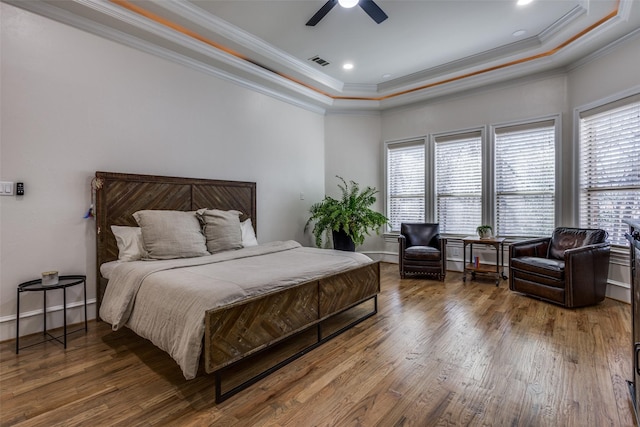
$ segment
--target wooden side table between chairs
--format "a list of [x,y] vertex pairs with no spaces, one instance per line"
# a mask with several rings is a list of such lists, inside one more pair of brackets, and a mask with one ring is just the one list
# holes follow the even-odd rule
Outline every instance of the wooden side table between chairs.
[[[68,275],[59,277],[58,283],[51,285],[43,285],[42,279],[37,279],[19,284],[17,288],[16,338],[16,354],[22,349],[54,340],[64,345],[65,350],[67,347],[67,336],[72,333],[83,330],[81,329],[67,332],[67,319],[66,288],[82,284],[84,297],[84,332],[88,331],[87,312],[87,302],[86,279],[86,275]],[[21,348],[19,345],[20,333],[19,335],[20,309],[20,294],[24,292],[43,292],[43,308],[44,326],[43,334],[45,339],[36,343],[25,346]],[[47,291],[55,290],[58,289],[63,289],[63,303],[64,331],[62,335],[56,337],[50,334],[47,329],[47,310],[46,297]]]
[[[463,239],[463,259],[466,252],[466,247],[470,245],[469,254],[469,262],[464,262],[463,282],[466,282],[467,273],[470,272],[473,280],[475,278],[477,273],[492,275],[494,275],[496,279],[496,286],[499,286],[500,279],[504,280],[508,279],[504,273],[504,244],[505,238],[496,237],[486,238],[480,238],[477,236],[468,236]],[[491,246],[496,249],[496,262],[495,266],[493,265],[478,263],[474,262],[473,251],[473,244],[481,244]]]

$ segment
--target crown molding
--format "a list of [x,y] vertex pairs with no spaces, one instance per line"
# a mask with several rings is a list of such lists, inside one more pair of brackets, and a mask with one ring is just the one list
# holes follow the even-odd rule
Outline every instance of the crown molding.
[[338,92],[343,90],[344,83],[321,72],[285,52],[280,50],[261,39],[221,19],[198,7],[186,0],[174,0],[160,3],[159,4],[162,8],[166,9],[227,39],[259,54],[278,64],[284,64],[284,69],[291,70],[304,76],[316,83]]
[[573,62],[566,67],[566,70],[569,72],[581,67],[600,58],[605,56],[614,51],[622,45],[629,41],[634,39],[640,36],[640,28],[633,31],[614,41],[605,46],[578,60]]
[[412,86],[416,86],[416,81],[422,82],[426,82],[437,77],[472,67],[476,67],[508,56],[527,49],[538,48],[541,44],[538,37],[533,36],[526,39],[462,58],[434,67],[381,83],[378,87],[379,93],[387,93],[396,90],[401,90]]
[[[43,2],[36,1],[2,0],[3,2],[90,33],[101,37],[191,68],[250,90],[255,91],[318,114],[324,114],[333,103],[332,99],[317,92],[296,84],[288,80],[256,67],[259,74],[264,75],[268,81],[278,83],[291,88],[294,93],[312,99],[317,102],[306,102],[298,96],[287,95],[281,90],[275,89],[237,75],[170,50],[112,28]],[[95,4],[94,0],[81,0],[85,3]]]
[[349,94],[348,96],[357,96],[359,93],[363,96],[369,96],[376,93],[378,89],[378,85],[374,84],[345,83],[343,89],[344,93]]
[[219,62],[223,65],[231,66],[233,72],[239,71],[282,87],[304,97],[309,98],[329,106],[332,101],[329,97],[260,66],[231,54],[186,35],[111,3],[97,0],[73,0],[80,2],[98,12],[107,13],[119,20],[149,33],[160,37]]
[[[232,42],[259,53],[269,60],[282,64],[281,68],[304,76],[314,82],[310,86],[215,47],[215,43],[204,38],[196,38],[112,2],[104,0],[73,0],[67,3],[90,10],[86,17],[57,5],[55,0],[0,0],[4,2],[116,42],[192,68],[240,86],[319,114],[325,114],[329,111],[339,113],[366,113],[398,108],[449,96],[455,96],[455,92],[475,90],[480,86],[491,86],[502,80],[510,81],[531,74],[539,75],[551,69],[562,69],[567,72],[608,53],[618,45],[640,33],[640,28],[583,58],[564,66],[558,66],[558,59],[568,59],[566,51],[554,52],[547,56],[536,57],[532,52],[539,51],[555,37],[560,35],[563,27],[586,13],[589,0],[585,0],[536,36],[505,45],[438,66],[379,84],[350,84],[331,78],[246,32],[197,7],[187,0],[166,0],[155,4],[190,22],[202,26]],[[577,45],[599,35],[629,16],[633,0],[620,0],[619,14],[570,43]],[[164,40],[177,47],[162,47],[153,42],[153,38]],[[315,83],[334,89],[335,96],[323,92]],[[91,17],[98,14],[108,19],[106,24],[98,22]],[[118,30],[108,25],[108,20],[116,21]],[[127,33],[126,27],[130,27],[137,36]]]
[[325,116],[343,116],[347,115],[351,116],[368,117],[381,117],[382,112],[379,108],[373,109],[358,109],[348,108],[342,109],[338,107],[327,111]]
[[458,89],[443,91],[434,94],[428,98],[417,98],[411,102],[408,101],[394,105],[390,103],[383,103],[382,108],[383,113],[403,111],[418,108],[423,105],[427,105],[433,103],[443,102],[466,98],[466,97],[524,84],[556,77],[565,77],[567,73],[566,69],[562,67],[556,67],[548,70],[532,73],[526,73],[506,79],[498,79],[498,81],[485,81],[482,85],[474,84],[463,90]]
[[581,5],[577,5],[577,6],[571,9],[570,11],[539,33],[537,36],[541,44],[542,44],[548,41],[556,35],[559,34],[562,29],[583,15],[587,14],[587,10],[585,6]]

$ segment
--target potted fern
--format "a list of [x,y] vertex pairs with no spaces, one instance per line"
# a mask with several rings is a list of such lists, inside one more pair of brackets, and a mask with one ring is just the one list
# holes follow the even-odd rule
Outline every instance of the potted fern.
[[361,191],[359,184],[353,181],[347,183],[341,176],[335,176],[342,182],[338,184],[342,194],[341,198],[337,199],[327,196],[320,202],[312,205],[310,209],[311,215],[304,227],[306,233],[312,221],[314,223],[312,232],[315,238],[315,245],[321,248],[323,235],[327,236],[327,242],[330,231],[332,235],[335,249],[355,251],[355,246],[362,244],[369,233],[374,230],[379,234],[379,228],[388,223],[388,219],[383,215],[369,208],[377,201],[375,195],[378,191],[374,188],[369,186]]

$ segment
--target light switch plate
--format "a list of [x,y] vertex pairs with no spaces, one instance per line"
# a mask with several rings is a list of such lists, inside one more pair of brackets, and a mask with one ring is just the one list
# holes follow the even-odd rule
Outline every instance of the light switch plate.
[[14,195],[14,182],[6,182],[2,181],[4,182],[0,182],[0,195],[5,196],[10,196]]

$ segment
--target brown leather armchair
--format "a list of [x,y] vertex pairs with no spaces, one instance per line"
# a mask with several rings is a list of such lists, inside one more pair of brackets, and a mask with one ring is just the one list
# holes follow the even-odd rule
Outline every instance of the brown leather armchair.
[[444,280],[446,273],[446,239],[442,238],[439,233],[439,224],[421,223],[402,223],[399,238],[398,236],[399,248],[399,269],[401,278],[405,278],[406,274],[431,275],[436,275],[439,280]]
[[551,237],[535,239],[510,244],[510,289],[540,299],[570,308],[594,305],[604,300],[606,291],[610,253],[610,246],[606,241],[608,235],[606,231],[599,229],[587,229],[560,227],[555,229]]

